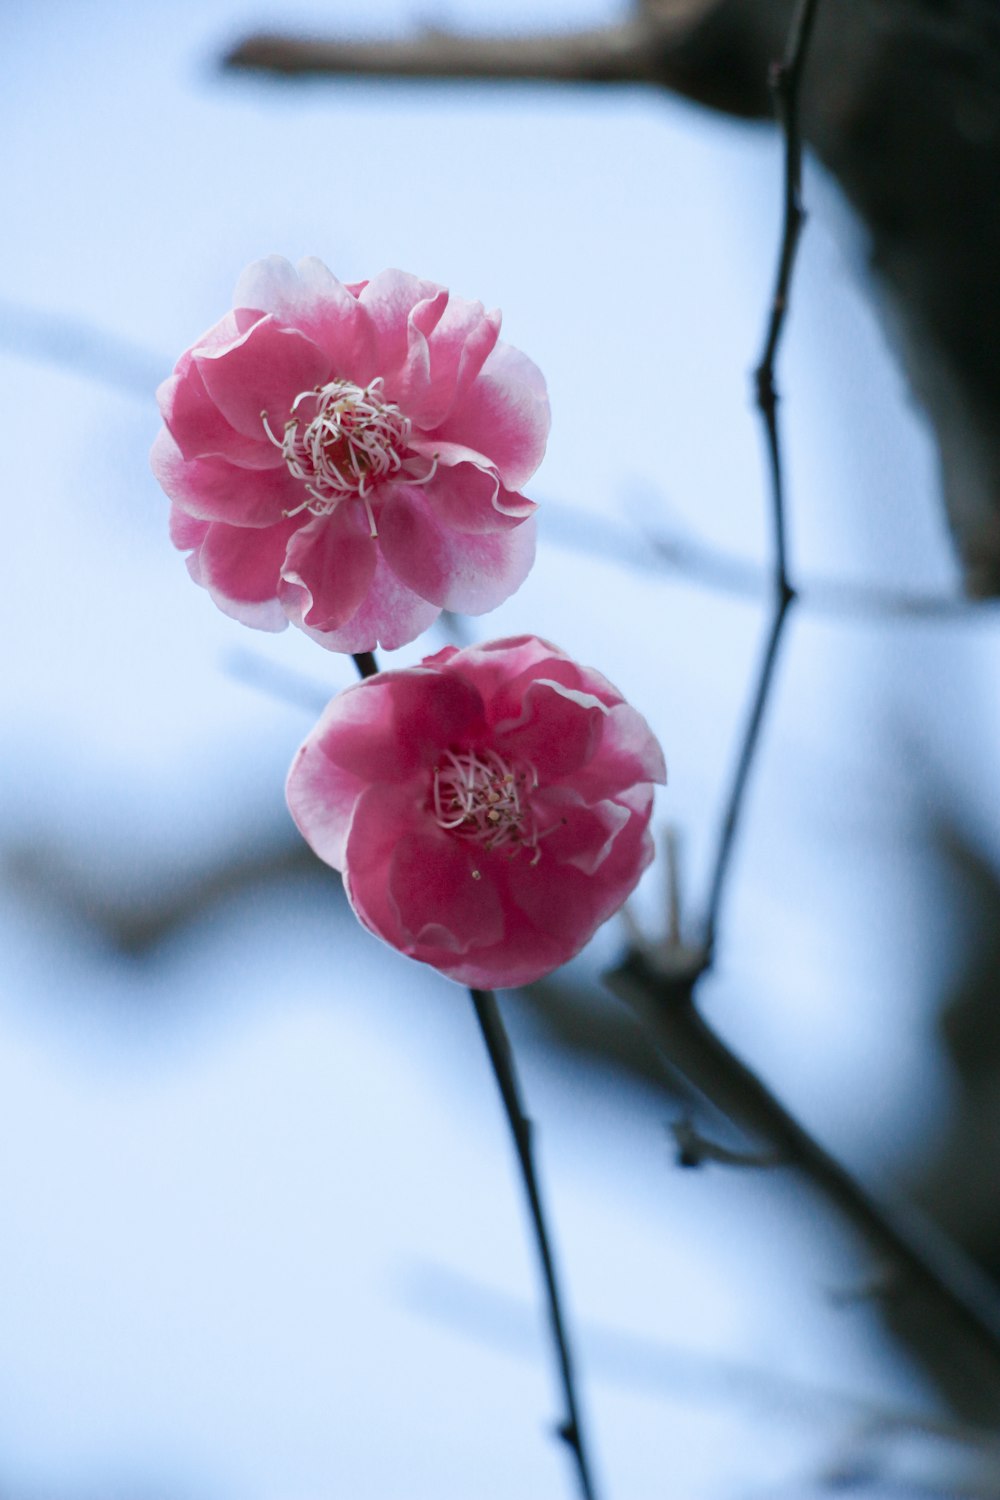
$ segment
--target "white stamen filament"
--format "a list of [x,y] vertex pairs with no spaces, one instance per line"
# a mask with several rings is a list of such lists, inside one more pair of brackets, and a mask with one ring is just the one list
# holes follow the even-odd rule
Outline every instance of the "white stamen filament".
[[533,851],[532,865],[540,859],[539,838],[528,794],[538,785],[537,775],[531,766],[509,764],[493,749],[446,752],[444,763],[435,768],[433,778],[433,808],[435,820],[440,828],[472,838],[490,850],[510,846],[512,855],[525,846]]
[[[364,389],[347,380],[335,380],[296,395],[280,440],[271,428],[266,410],[260,416],[268,438],[282,453],[290,474],[305,485],[306,497],[299,505],[283,513],[291,518],[307,510],[317,516],[328,516],[345,498],[360,498],[364,504],[372,537],[378,536],[370,497],[377,484],[405,470],[408,483],[425,484],[435,475],[439,461],[435,455],[427,473],[418,477],[411,473],[411,465],[422,461],[418,455],[402,456],[411,435],[411,423],[396,404],[384,398],[382,377],[375,378]],[[314,410],[306,421],[309,402]]]

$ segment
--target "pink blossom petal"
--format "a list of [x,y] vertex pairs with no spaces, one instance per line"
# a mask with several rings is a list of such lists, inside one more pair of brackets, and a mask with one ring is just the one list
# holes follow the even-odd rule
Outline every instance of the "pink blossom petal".
[[391,398],[409,351],[410,312],[420,303],[434,303],[442,289],[433,283],[398,270],[391,269],[379,273],[366,284],[358,295],[358,303],[366,312],[375,331],[376,359],[379,373],[385,380]]
[[446,952],[430,950],[418,956],[457,983],[471,988],[484,989],[515,988],[531,984],[561,966],[568,958],[564,948],[522,915],[516,931],[516,943],[506,939],[492,947],[475,950],[464,956],[456,957]]
[[167,428],[162,428],[154,442],[150,457],[153,473],[168,496],[194,517],[249,528],[269,527],[278,523],[287,511],[296,507],[301,502],[302,488],[283,464],[280,469],[254,470],[235,468],[223,459],[195,459],[185,462]]
[[505,486],[516,492],[526,484],[543,458],[550,425],[550,413],[544,379],[531,359],[501,341],[488,357],[477,378],[430,437],[465,446],[487,456],[494,463]]
[[434,766],[442,754],[442,746],[478,735],[482,726],[482,701],[472,686],[437,672],[415,669],[384,671],[343,691],[332,701],[307,742],[322,752],[324,763],[334,764],[367,782],[395,783],[421,776],[428,795]]
[[647,830],[653,791],[647,787],[641,789],[643,795],[617,798],[633,815],[615,834],[610,849],[597,868],[597,878],[570,864],[560,864],[554,869],[543,856],[536,866],[520,860],[517,870],[510,860],[507,871],[507,896],[513,907],[527,915],[533,924],[563,947],[563,963],[579,951],[603,922],[619,909],[654,856],[654,848]]
[[476,848],[450,837],[441,830],[431,827],[405,835],[395,843],[388,871],[388,902],[396,908],[399,928],[408,938],[413,952],[418,952],[425,944],[457,954],[498,942],[504,934],[504,913],[497,891]]
[[256,437],[248,437],[234,429],[208,395],[199,365],[187,358],[187,368],[172,375],[158,388],[157,397],[164,421],[184,459],[220,457],[235,465],[251,468],[275,468],[284,464],[282,453],[268,440],[261,423]]
[[589,807],[573,786],[550,789],[536,796],[533,800],[546,862],[561,866],[571,866],[590,876],[595,874],[611,853],[616,839],[631,818],[631,810],[608,798]]
[[335,869],[343,871],[345,862],[345,846],[355,805],[368,784],[365,780],[331,761],[320,743],[311,738],[299,750],[291,766],[286,783],[286,799],[294,821],[317,855]]
[[574,777],[574,785],[586,800],[620,794],[627,788],[639,782],[666,784],[667,772],[662,750],[642,716],[627,703],[622,702],[611,708],[604,723],[600,747],[590,763],[582,766]]
[[603,682],[596,673],[586,673],[553,645],[534,636],[518,636],[472,645],[452,654],[447,669],[475,683],[484,700],[488,722],[492,726],[514,721],[519,717],[524,693],[529,683],[539,678],[555,681],[574,690],[590,685],[590,678]]
[[386,563],[382,553],[377,551],[375,571],[367,594],[354,615],[339,628],[328,632],[316,631],[304,625],[305,633],[326,649],[339,652],[356,652],[378,649],[393,650],[413,640],[431,625],[440,613],[440,608],[422,598],[399,579]]
[[424,486],[430,506],[441,521],[456,530],[467,532],[488,532],[512,525],[534,513],[538,506],[523,495],[511,493],[501,485],[495,468],[480,455],[454,444],[443,444],[417,439],[409,444],[410,449],[436,466],[433,478]]
[[298,528],[290,539],[277,592],[289,616],[295,623],[322,632],[330,632],[345,624],[356,613],[370,586],[376,566],[376,545],[368,530],[363,509],[357,502],[348,501],[339,505],[330,515],[315,517],[306,526],[297,521]]
[[411,308],[407,321],[407,351],[401,368],[389,374],[387,389],[393,400],[400,404],[407,414],[418,426],[422,425],[422,410],[430,393],[431,369],[429,338],[447,305],[450,296],[446,290],[440,289],[431,297],[421,301]]
[[596,697],[545,678],[536,678],[525,686],[518,718],[493,723],[496,745],[501,754],[511,756],[532,766],[543,787],[574,775],[590,760],[601,741],[608,710]]
[[394,788],[369,788],[356,804],[346,844],[346,889],[359,918],[383,939],[410,956],[418,956],[423,941],[455,953],[475,941],[471,933],[480,932],[492,943],[503,933],[502,914],[495,888],[488,881],[475,879],[472,849],[431,828],[414,829],[414,812],[421,807],[420,795],[410,784]]
[[440,607],[476,616],[496,607],[513,593],[526,578],[534,559],[535,539],[533,518],[507,530],[490,533],[459,533],[441,524],[431,511],[429,502],[418,487],[395,485],[379,516],[379,538],[385,560],[400,579],[419,595]]
[[256,322],[241,338],[223,350],[195,350],[195,358],[209,396],[233,428],[248,437],[257,437],[264,431],[262,413],[266,413],[272,433],[279,438],[295,396],[325,382],[330,374],[330,359],[311,339],[295,328],[283,326],[270,314]]
[[231,617],[254,628],[275,631],[284,629],[288,622],[275,597],[275,588],[282,559],[292,527],[285,521],[271,528],[256,530],[214,522],[208,525],[201,543],[188,559],[188,567],[193,579],[208,591],[220,609]]
[[415,306],[409,317],[407,357],[396,383],[397,398],[418,428],[429,430],[441,423],[458,398],[467,391],[496,345],[500,326],[499,312],[486,314],[482,304],[453,296],[442,290],[435,298]]
[[275,598],[278,580],[290,537],[294,535],[295,523],[285,520],[275,526],[258,530],[216,522],[209,524],[199,550],[199,580],[205,586],[234,602],[256,603]]
[[171,507],[169,523],[170,538],[174,546],[180,550],[187,550],[200,546],[209,528],[209,522],[189,515],[175,503]]
[[364,387],[377,372],[375,356],[375,331],[366,310],[358,305],[356,290],[341,283],[317,257],[306,257],[295,266],[281,256],[272,255],[249,266],[239,278],[234,295],[234,305],[273,314],[283,323],[302,331],[327,355],[332,375],[345,377]]

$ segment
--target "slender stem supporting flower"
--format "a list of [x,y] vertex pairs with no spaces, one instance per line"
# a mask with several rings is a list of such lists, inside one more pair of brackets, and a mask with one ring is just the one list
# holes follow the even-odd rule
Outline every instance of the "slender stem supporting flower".
[[470,993],[478,1021],[501,1096],[514,1143],[528,1204],[544,1281],[552,1336],[556,1349],[566,1414],[557,1431],[573,1453],[581,1494],[585,1500],[592,1500],[596,1493],[591,1476],[578,1404],[573,1366],[561,1304],[560,1292],[534,1164],[532,1125],[523,1108],[512,1051],[493,991],[470,989]]
[[[534,1162],[531,1122],[523,1107],[512,1050],[493,991],[469,989],[470,994],[508,1122],[522,1178],[543,1277],[551,1331],[556,1354],[566,1414],[556,1430],[573,1454],[582,1500],[596,1500],[577,1396],[572,1360],[548,1229]],[[352,656],[361,679],[377,675],[379,668],[374,652],[362,652]]]
[[783,58],[773,69],[770,80],[777,116],[784,132],[784,205],[782,234],[768,324],[761,356],[755,371],[756,398],[764,426],[769,461],[774,562],[773,567],[774,612],[722,822],[707,903],[704,943],[709,962],[714,949],[721,903],[748,781],[759,741],[785,624],[796,595],[788,574],[783,468],[777,413],[778,396],[775,384],[775,362],[786,319],[791,281],[799,238],[805,217],[801,199],[802,142],[799,118],[799,89],[818,0],[798,0]]
[[360,677],[364,679],[374,676],[378,673],[379,669],[374,653],[370,652],[354,653],[353,658]]

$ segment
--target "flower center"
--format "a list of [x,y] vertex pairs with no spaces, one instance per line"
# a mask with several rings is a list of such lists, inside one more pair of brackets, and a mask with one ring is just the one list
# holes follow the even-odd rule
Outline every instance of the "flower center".
[[540,858],[539,837],[530,803],[530,793],[537,785],[537,776],[531,767],[506,762],[494,749],[449,752],[433,772],[433,811],[435,820],[441,828],[471,839],[490,850],[508,846],[512,855],[524,847],[533,850],[532,865]]
[[[396,404],[383,398],[383,379],[377,376],[364,389],[345,379],[336,379],[295,396],[280,440],[270,427],[266,410],[260,414],[268,438],[282,453],[290,474],[304,484],[307,494],[301,504],[283,514],[292,517],[306,510],[317,516],[329,515],[345,498],[360,498],[365,504],[373,536],[377,534],[369,500],[370,492],[379,482],[399,472],[404,462],[402,455],[410,437],[411,423]],[[424,484],[436,467],[436,460],[429,474],[409,481]]]

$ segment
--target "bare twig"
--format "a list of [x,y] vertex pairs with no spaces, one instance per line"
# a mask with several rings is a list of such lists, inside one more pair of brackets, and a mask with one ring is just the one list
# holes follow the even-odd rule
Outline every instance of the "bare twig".
[[[572,1451],[582,1500],[596,1500],[577,1394],[572,1360],[544,1207],[534,1164],[531,1123],[523,1108],[511,1046],[492,990],[469,989],[470,994],[508,1122],[520,1170],[542,1272],[549,1319],[565,1406],[565,1416],[557,1428],[558,1435]],[[378,664],[373,651],[353,654],[358,674],[363,680],[378,674]]]
[[769,460],[774,564],[773,582],[775,609],[723,819],[710,883],[705,924],[705,946],[710,961],[715,944],[720,909],[748,781],[757,749],[785,624],[795,596],[788,574],[784,483],[775,380],[775,361],[784,329],[797,247],[805,215],[801,201],[802,144],[799,123],[799,89],[809,38],[816,14],[817,0],[798,0],[782,63],[773,67],[771,80],[776,111],[784,133],[784,208],[781,241],[769,319],[763,349],[755,373],[757,404],[762,416]]
[[573,1453],[581,1495],[587,1500],[593,1500],[595,1492],[585,1445],[569,1343],[562,1311],[558,1282],[534,1165],[531,1121],[523,1109],[511,1048],[493,992],[472,989],[470,994],[501,1096],[517,1154],[543,1274],[553,1342],[556,1348],[566,1413],[557,1431]]
[[765,427],[771,479],[775,608],[723,822],[710,887],[704,949],[694,950],[689,971],[659,967],[640,944],[607,981],[648,1022],[669,1061],[735,1123],[768,1145],[781,1159],[798,1169],[863,1236],[876,1252],[921,1297],[926,1310],[938,1312],[952,1327],[963,1331],[982,1357],[987,1379],[1000,1379],[1000,1298],[994,1285],[960,1250],[922,1221],[910,1220],[876,1202],[829,1153],[825,1151],[702,1019],[694,1003],[695,986],[712,962],[719,911],[734,840],[773,679],[783,628],[795,594],[788,576],[783,473],[773,368],[785,323],[796,248],[804,216],[800,200],[801,146],[798,118],[799,90],[808,41],[819,0],[798,0],[782,63],[772,70],[772,85],[785,136],[784,218],[777,272],[762,356],[756,372],[757,396]]
[[689,1117],[684,1117],[670,1123],[670,1129],[677,1151],[677,1164],[685,1168],[692,1169],[701,1167],[707,1162],[738,1168],[768,1169],[789,1164],[772,1150],[758,1151],[737,1150],[710,1139],[697,1129]]

